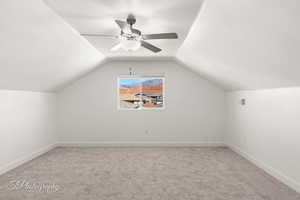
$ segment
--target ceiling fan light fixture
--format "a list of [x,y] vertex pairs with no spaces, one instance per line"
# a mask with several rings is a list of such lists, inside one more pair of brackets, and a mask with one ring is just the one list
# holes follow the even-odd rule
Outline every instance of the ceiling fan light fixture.
[[124,49],[126,51],[134,51],[138,50],[141,46],[141,43],[139,39],[130,39],[125,37],[121,37],[121,45],[122,49]]

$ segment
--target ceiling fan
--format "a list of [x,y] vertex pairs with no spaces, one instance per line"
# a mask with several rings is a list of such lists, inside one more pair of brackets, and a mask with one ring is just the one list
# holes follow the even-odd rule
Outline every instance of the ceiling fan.
[[121,20],[115,20],[116,24],[118,25],[121,30],[120,35],[116,35],[94,34],[82,34],[80,35],[86,36],[105,37],[109,38],[118,39],[120,40],[120,43],[111,49],[112,51],[117,50],[121,48],[127,51],[133,51],[138,50],[141,46],[155,53],[157,53],[163,50],[145,41],[147,40],[164,39],[177,39],[178,37],[177,33],[169,33],[147,34],[143,34],[140,30],[132,28],[134,27],[132,26],[136,23],[136,19],[134,15],[130,14],[127,18],[126,22]]

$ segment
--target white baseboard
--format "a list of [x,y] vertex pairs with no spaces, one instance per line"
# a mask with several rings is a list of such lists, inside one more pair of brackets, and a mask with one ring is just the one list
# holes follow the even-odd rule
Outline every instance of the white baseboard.
[[33,152],[32,153],[19,158],[13,161],[2,167],[0,167],[0,175],[5,173],[23,164],[28,162],[41,155],[55,148],[56,146],[56,144],[51,144],[46,147],[42,148],[37,151]]
[[287,176],[283,173],[268,165],[264,162],[255,158],[251,155],[247,153],[241,149],[235,146],[230,144],[230,146],[228,143],[227,147],[231,149],[233,151],[240,155],[255,165],[269,174],[280,181],[296,191],[300,193],[300,185],[298,182]]
[[168,142],[147,142],[139,141],[119,142],[111,141],[101,142],[83,141],[77,142],[71,141],[65,142],[66,141],[57,143],[57,146],[62,147],[225,147],[226,145],[222,142],[178,142],[174,141]]

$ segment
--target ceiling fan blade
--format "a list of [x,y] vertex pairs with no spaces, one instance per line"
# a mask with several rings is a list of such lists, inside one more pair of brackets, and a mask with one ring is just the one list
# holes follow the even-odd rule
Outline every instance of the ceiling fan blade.
[[141,40],[141,46],[142,46],[147,49],[152,51],[152,52],[156,53],[161,51],[161,49],[147,42]]
[[115,46],[112,48],[111,47],[111,51],[115,51],[121,48],[122,44],[120,42],[119,44]]
[[160,33],[158,34],[146,34],[142,35],[143,39],[145,40],[160,39],[177,39],[178,37],[177,33]]
[[83,36],[94,37],[101,37],[112,38],[116,39],[119,37],[115,35],[100,34],[79,34]]
[[122,31],[124,29],[129,25],[124,21],[120,20],[115,20],[115,21]]

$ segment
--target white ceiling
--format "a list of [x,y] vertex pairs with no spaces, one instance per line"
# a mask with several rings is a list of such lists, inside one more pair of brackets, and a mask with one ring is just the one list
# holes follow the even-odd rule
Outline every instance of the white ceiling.
[[[176,55],[176,59],[208,79],[217,83],[224,88],[229,90],[275,88],[281,87],[300,86],[300,11],[300,0],[206,0],[201,7],[200,13],[196,16],[202,1],[190,0],[159,1],[141,0],[84,0],[47,0],[64,18],[60,17],[41,0],[0,0],[0,89],[43,91],[55,91],[86,73],[99,66],[106,56],[121,59],[143,56],[150,56],[150,59],[160,59],[164,57]],[[108,51],[115,43],[107,39],[100,39],[91,45],[84,37],[80,36],[77,30],[84,32],[110,33],[114,31],[118,32],[118,28],[113,22],[114,18],[125,18],[129,12],[136,14],[138,27],[147,33],[177,31],[181,40],[159,41],[152,42],[163,48],[163,52],[155,56],[152,52],[140,51],[133,54],[128,54],[122,51],[112,54]]]
[[201,73],[209,79],[218,83],[227,89],[231,90],[242,89],[256,89],[300,86],[300,0],[206,0],[203,5],[200,13],[193,25],[189,34],[178,52],[177,57],[180,61],[191,67],[196,71]]
[[37,91],[52,91],[61,87],[97,66],[103,60],[104,56],[100,53],[91,45],[50,9],[40,0],[28,0],[24,1],[16,0],[0,0],[0,89],[24,90]]
[[121,49],[117,51],[110,51],[111,48],[119,43],[119,41],[115,39],[96,37],[86,37],[100,52],[109,57],[130,56],[174,56],[177,50],[184,40],[191,26],[201,7],[202,0],[118,0],[44,0],[48,5],[61,16],[77,30],[81,33],[95,33],[119,35],[120,31],[119,27],[115,24],[114,20],[117,19],[125,20],[130,12],[136,16],[137,21],[134,27],[142,31],[143,34],[170,32],[177,32],[180,38],[176,40],[153,40],[149,42],[163,49],[158,53],[153,53],[146,49],[142,48],[135,52],[127,52]]

